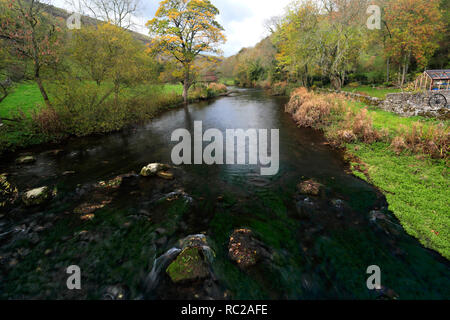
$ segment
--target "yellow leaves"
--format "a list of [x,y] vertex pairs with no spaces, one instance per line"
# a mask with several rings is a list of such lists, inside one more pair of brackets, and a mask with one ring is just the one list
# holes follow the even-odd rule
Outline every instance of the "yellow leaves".
[[166,0],[161,2],[155,18],[147,22],[146,26],[150,28],[154,37],[155,42],[154,50],[169,52],[178,59],[185,61],[192,61],[194,57],[200,53],[217,52],[216,46],[226,41],[226,39],[222,32],[222,28],[215,19],[219,11],[208,0]]

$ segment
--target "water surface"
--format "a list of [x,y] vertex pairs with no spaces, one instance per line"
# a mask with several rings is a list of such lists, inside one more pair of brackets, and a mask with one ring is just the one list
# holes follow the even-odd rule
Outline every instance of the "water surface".
[[[38,158],[35,164],[24,166],[14,165],[14,157],[1,159],[0,171],[10,173],[10,179],[21,191],[44,185],[57,187],[58,195],[47,207],[31,209],[17,207],[1,215],[0,233],[13,232],[0,240],[1,271],[0,297],[5,298],[102,298],[110,285],[124,288],[129,299],[225,298],[238,299],[373,299],[382,297],[397,297],[401,299],[450,298],[449,261],[421,246],[418,241],[408,236],[388,210],[384,197],[374,187],[351,175],[341,153],[328,145],[320,132],[297,128],[288,114],[284,113],[285,98],[270,97],[257,90],[240,90],[233,95],[167,112],[144,125],[113,134],[72,140],[59,147],[64,150],[56,155],[40,148],[29,149]],[[156,162],[171,163],[170,154],[175,143],[170,141],[173,130],[183,128],[193,131],[194,121],[202,121],[203,129],[216,128],[225,133],[225,129],[280,129],[280,170],[276,176],[262,177],[258,166],[232,165],[185,165],[175,169],[175,181],[127,176],[119,188],[105,192],[96,190],[95,184],[121,175],[139,171],[146,164]],[[145,280],[154,266],[154,261],[177,244],[186,235],[204,233],[216,255],[211,266],[215,276],[213,293],[202,283],[175,285],[162,271],[157,287],[145,293]],[[234,228],[250,228],[271,252],[272,258],[244,271],[228,260],[228,240]],[[307,218],[298,215],[297,203],[306,197],[298,194],[297,183],[312,178],[326,186],[323,197],[313,198],[315,213]],[[80,291],[67,291],[65,269],[70,265],[79,265],[83,275],[83,285]],[[381,267],[383,290],[376,292],[366,289],[367,269],[371,264]],[[105,201],[106,205],[94,212],[93,220],[82,220],[74,209],[84,203],[92,204]],[[372,210],[384,211],[393,228],[386,228],[370,221]],[[185,193],[182,197],[169,201],[160,199],[177,190]],[[337,209],[333,204],[338,198],[345,204],[343,209]]]

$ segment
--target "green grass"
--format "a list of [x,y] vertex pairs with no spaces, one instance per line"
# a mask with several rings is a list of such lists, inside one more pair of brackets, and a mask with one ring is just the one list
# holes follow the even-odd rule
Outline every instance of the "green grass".
[[357,93],[361,93],[369,95],[369,96],[376,97],[381,99],[385,99],[388,93],[392,93],[401,92],[401,89],[393,88],[374,88],[370,86],[359,86],[354,88],[348,87],[346,87],[342,88],[342,91]]
[[[407,232],[420,240],[423,245],[439,252],[446,258],[450,259],[450,211],[448,210],[450,195],[448,172],[448,165],[445,160],[436,160],[424,155],[415,155],[410,153],[396,154],[390,147],[388,143],[377,143],[370,145],[359,142],[348,146],[348,151],[359,158],[365,165],[372,183],[382,190],[386,197],[390,208],[398,218]],[[420,117],[405,118],[373,107],[368,107],[375,128],[380,129],[384,128],[389,130],[391,137],[398,133],[400,125],[411,127],[414,122],[421,122],[426,127],[442,122],[437,120]],[[354,110],[358,110],[367,106],[360,102],[348,101],[348,105]],[[353,169],[356,176],[364,178],[364,175]],[[445,121],[444,125],[449,126],[449,121]]]
[[355,145],[349,145],[347,149],[365,163],[372,183],[382,190],[386,197],[389,204],[389,209],[393,211],[407,232],[420,240],[423,245],[439,252],[446,258],[450,260],[450,213],[449,209],[450,189],[448,174],[448,167],[444,160],[433,160],[424,156],[406,154],[398,155],[392,151],[387,143],[378,143],[370,145],[359,143]]
[[219,82],[228,86],[234,86],[235,84],[235,79],[233,78],[221,78],[219,81]]
[[20,110],[24,112],[26,115],[30,115],[32,110],[38,106],[43,105],[44,103],[42,96],[35,82],[25,82],[15,86],[12,91],[0,104],[0,117],[9,117],[13,114]]
[[[0,117],[9,117],[21,110],[28,116],[30,116],[33,110],[44,104],[42,96],[35,82],[24,82],[19,84],[14,87],[9,95],[0,104]],[[161,91],[162,94],[169,94],[174,92],[177,94],[182,95],[183,89],[180,84],[165,84],[161,85],[152,85],[150,89],[151,90]],[[149,90],[148,85],[142,85],[132,89],[125,89],[131,91],[135,89],[144,89]]]
[[393,134],[398,133],[401,126],[411,127],[414,123],[419,122],[423,124],[426,129],[429,125],[433,125],[443,122],[433,118],[426,118],[418,116],[412,117],[401,117],[393,113],[385,111],[373,106],[368,106],[362,102],[354,101],[348,101],[347,103],[352,109],[356,111],[364,108],[368,108],[370,114],[373,120],[373,124],[376,129],[380,129],[385,128],[389,130]]

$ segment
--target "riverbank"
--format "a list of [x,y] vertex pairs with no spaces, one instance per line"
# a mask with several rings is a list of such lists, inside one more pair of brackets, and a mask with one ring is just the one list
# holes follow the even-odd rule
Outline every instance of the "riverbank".
[[450,260],[450,217],[448,213],[448,200],[450,196],[448,181],[449,122],[418,117],[403,118],[391,113],[380,110],[375,107],[369,107],[360,102],[352,101],[342,95],[332,94],[317,94],[301,88],[293,92],[290,101],[285,110],[290,113],[299,126],[323,130],[330,143],[336,147],[345,147],[351,170],[355,175],[373,184],[383,192],[389,204],[389,208],[393,211],[407,232],[418,239],[425,247],[435,250]]
[[[22,83],[0,106],[0,118],[9,118],[0,127],[0,154],[28,147],[46,143],[58,143],[72,136],[80,137],[95,134],[102,134],[121,130],[128,126],[150,120],[161,112],[183,105],[182,90],[181,85],[144,85],[128,89],[122,94],[118,102],[111,98],[99,104],[94,108],[89,107],[90,101],[89,97],[83,100],[83,93],[87,94],[92,93],[93,97],[101,96],[101,90],[108,90],[107,85],[103,88],[95,88],[96,92],[90,92],[87,86],[79,95],[72,93],[70,88],[62,88],[61,96],[52,107],[46,107],[35,83]],[[191,89],[189,96],[189,103],[216,98],[227,92],[226,86],[213,83],[207,86],[199,86]]]

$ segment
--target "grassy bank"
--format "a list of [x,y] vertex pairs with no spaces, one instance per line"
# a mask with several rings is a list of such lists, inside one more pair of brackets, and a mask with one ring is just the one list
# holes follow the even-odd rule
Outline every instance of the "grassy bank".
[[[11,93],[0,105],[0,117],[14,119],[15,121],[5,121],[0,128],[0,153],[47,142],[57,142],[69,136],[83,136],[98,133],[105,133],[119,130],[128,125],[148,120],[160,112],[169,108],[178,106],[183,102],[181,85],[165,84],[158,85],[145,83],[129,88],[123,88],[117,95],[111,93],[113,85],[106,83],[99,86],[93,83],[73,81],[73,83],[55,84],[48,84],[50,98],[52,102],[52,107],[45,106],[36,84],[32,82],[27,82],[16,86]],[[215,97],[226,91],[226,86],[213,83],[207,86],[200,85],[190,89],[189,98],[191,102]]]
[[387,94],[401,92],[401,89],[393,88],[381,88],[369,86],[359,85],[361,86],[347,86],[341,89],[343,91],[355,93],[364,94],[372,97],[376,97],[381,99],[385,99]]
[[448,175],[449,121],[444,122],[417,117],[413,118],[403,118],[391,113],[368,107],[361,103],[347,100],[342,96],[333,94],[323,95],[315,94],[302,88],[295,91],[286,109],[299,125],[323,130],[330,142],[336,146],[345,146],[353,173],[378,187],[385,194],[390,208],[396,215],[407,232],[418,239],[425,246],[435,250],[450,260],[450,215],[448,208],[450,193]]

